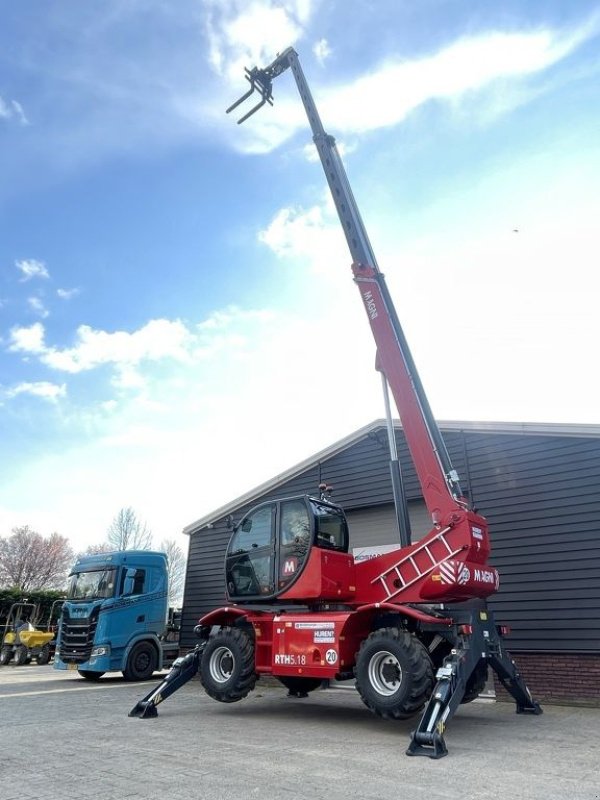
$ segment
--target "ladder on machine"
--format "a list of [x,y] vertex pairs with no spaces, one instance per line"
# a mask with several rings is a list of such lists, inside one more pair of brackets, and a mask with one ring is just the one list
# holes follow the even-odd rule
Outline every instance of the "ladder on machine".
[[448,527],[439,532],[434,538],[412,548],[410,552],[396,563],[374,578],[370,584],[375,584],[379,582],[386,593],[386,600],[390,600],[434,570],[450,560],[464,549],[464,545],[454,549],[447,538],[452,529]]

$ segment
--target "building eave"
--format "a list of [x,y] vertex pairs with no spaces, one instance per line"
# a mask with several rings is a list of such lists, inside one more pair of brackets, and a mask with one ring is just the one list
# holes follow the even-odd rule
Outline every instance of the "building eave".
[[[270,479],[188,525],[183,530],[183,534],[190,535],[208,527],[246,505],[259,498],[312,467],[355,444],[373,432],[386,427],[385,419],[377,419]],[[592,438],[600,438],[600,424],[577,424],[477,421],[437,421],[441,431],[463,431],[497,434],[545,435],[569,437]],[[394,427],[401,430],[400,420],[394,420]]]

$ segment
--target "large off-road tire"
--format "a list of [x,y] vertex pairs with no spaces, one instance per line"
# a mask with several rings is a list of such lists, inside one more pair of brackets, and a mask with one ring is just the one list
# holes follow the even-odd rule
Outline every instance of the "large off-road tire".
[[102,672],[99,672],[87,670],[78,670],[78,674],[83,678],[90,681],[94,682],[99,681],[101,677],[106,673]]
[[470,703],[478,697],[484,689],[486,685],[488,677],[488,671],[487,664],[483,664],[483,666],[478,666],[473,672],[467,681],[464,695],[461,704]]
[[140,642],[133,646],[128,657],[125,669],[123,671],[123,675],[127,681],[142,681],[151,678],[157,667],[158,661],[158,657],[156,649],[150,642]]
[[13,652],[12,647],[2,647],[0,651],[0,666],[6,665],[11,661],[13,656]]
[[285,676],[287,677],[278,676],[278,680],[286,687],[291,695],[295,695],[302,696],[318,688],[321,684],[322,680],[318,678],[307,678],[292,676]]
[[49,662],[50,658],[50,648],[46,643],[40,650],[36,657],[37,665],[45,665]]
[[428,700],[434,685],[433,666],[427,650],[421,642],[410,634],[397,628],[382,628],[371,633],[362,644],[357,657],[355,672],[356,678],[356,687],[365,705],[375,714],[386,719],[406,719],[419,712]]
[[201,682],[208,695],[220,702],[231,703],[243,699],[255,686],[258,676],[255,670],[254,643],[252,636],[242,629],[233,627],[223,627],[215,636],[210,638],[202,656],[200,671]]
[[27,663],[28,657],[28,653],[27,649],[24,645],[20,645],[16,647],[14,655],[15,665],[23,665]]

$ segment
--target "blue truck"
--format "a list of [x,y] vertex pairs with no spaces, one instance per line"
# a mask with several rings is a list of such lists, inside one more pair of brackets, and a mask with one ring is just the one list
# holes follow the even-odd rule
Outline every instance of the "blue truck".
[[166,555],[161,552],[132,550],[81,556],[76,562],[69,575],[66,601],[63,606],[59,626],[54,664],[56,669],[77,671],[84,679],[97,680],[107,672],[121,671],[125,679],[133,681],[149,679],[155,671],[170,667],[179,655],[178,635],[168,605],[168,576]]

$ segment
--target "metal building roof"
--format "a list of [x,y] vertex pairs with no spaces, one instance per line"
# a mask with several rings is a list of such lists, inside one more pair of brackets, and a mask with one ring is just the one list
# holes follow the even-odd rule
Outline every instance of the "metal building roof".
[[[386,423],[384,419],[377,419],[286,470],[188,525],[183,529],[183,533],[189,535],[232,513],[240,507],[249,503],[322,461],[327,459],[346,449],[375,431],[385,427]],[[593,438],[600,437],[600,425],[596,424],[532,423],[527,422],[459,421],[438,421],[441,431],[465,431],[485,433],[535,435]],[[394,426],[399,429],[402,427],[399,420],[394,420]]]

